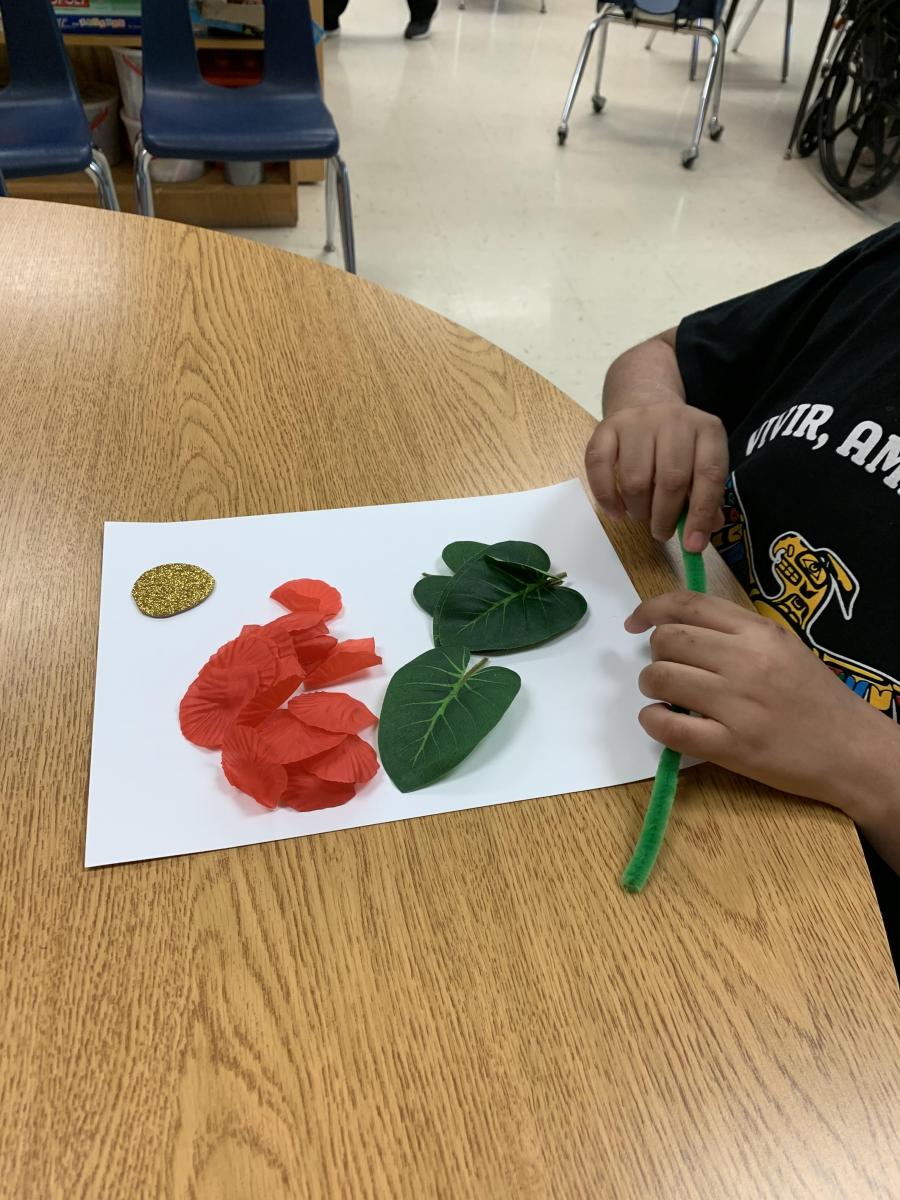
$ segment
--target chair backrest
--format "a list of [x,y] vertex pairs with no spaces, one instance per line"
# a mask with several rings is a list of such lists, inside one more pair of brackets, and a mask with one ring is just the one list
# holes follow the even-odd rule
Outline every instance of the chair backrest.
[[277,83],[288,84],[301,80],[319,85],[318,69],[309,0],[265,0],[265,77]]
[[[142,19],[143,68],[145,87],[197,84],[200,77],[187,0],[142,0]],[[308,0],[265,0],[265,37],[264,78],[266,82],[287,85],[303,84],[318,87],[318,69]]]
[[74,101],[80,106],[80,99],[50,0],[0,0],[0,13],[2,17],[10,69],[10,87],[16,90],[31,90],[54,91]]

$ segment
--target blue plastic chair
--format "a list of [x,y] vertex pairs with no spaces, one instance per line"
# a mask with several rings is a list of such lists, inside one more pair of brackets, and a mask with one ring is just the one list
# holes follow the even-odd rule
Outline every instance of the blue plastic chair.
[[135,143],[135,185],[139,212],[153,216],[153,200],[149,169],[151,157],[208,159],[234,161],[326,159],[326,250],[333,250],[335,200],[339,207],[345,269],[355,274],[355,253],[348,172],[339,154],[339,135],[330,113],[322,100],[308,0],[266,0],[264,79],[258,84],[240,88],[221,87],[205,81],[199,70],[187,0],[144,0],[142,7],[144,97],[142,112],[142,133]]
[[0,0],[10,71],[10,83],[0,93],[0,195],[6,194],[4,179],[87,170],[97,188],[102,207],[118,211],[119,205],[108,162],[102,152],[91,144],[91,131],[77,90],[50,0]]
[[598,114],[603,110],[607,99],[600,93],[600,88],[609,23],[623,23],[688,35],[696,39],[702,37],[710,42],[710,57],[703,83],[691,143],[682,155],[682,164],[689,169],[698,157],[701,138],[710,107],[709,136],[716,142],[725,130],[719,120],[726,42],[726,34],[722,16],[725,0],[618,0],[614,3],[597,0],[598,15],[588,27],[569,88],[557,132],[559,144],[564,145],[568,135],[570,114],[586,67],[595,34],[600,31],[596,79],[592,102],[593,111]]

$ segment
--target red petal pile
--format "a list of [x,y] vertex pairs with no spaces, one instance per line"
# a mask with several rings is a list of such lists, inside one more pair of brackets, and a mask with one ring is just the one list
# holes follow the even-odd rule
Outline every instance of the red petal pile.
[[222,646],[203,667],[183,697],[179,712],[181,731],[187,739],[198,746],[222,750],[222,769],[229,782],[269,809],[283,805],[303,812],[345,804],[355,793],[356,787],[374,777],[379,765],[373,748],[358,735],[377,720],[362,702],[344,693],[313,692],[292,697],[299,687],[320,688],[341,681],[383,661],[375,652],[373,637],[339,642],[327,632],[327,621],[341,611],[341,593],[321,580],[299,579],[286,582],[270,594],[290,612],[264,625],[245,625],[238,637]]

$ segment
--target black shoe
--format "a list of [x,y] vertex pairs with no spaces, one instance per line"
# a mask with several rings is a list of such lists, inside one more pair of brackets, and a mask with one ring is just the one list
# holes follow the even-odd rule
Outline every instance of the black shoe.
[[341,32],[339,21],[332,27],[325,26],[324,31],[324,37],[327,39],[339,36]]
[[404,36],[405,40],[422,40],[428,38],[430,34],[431,17],[423,20],[411,20],[405,29]]

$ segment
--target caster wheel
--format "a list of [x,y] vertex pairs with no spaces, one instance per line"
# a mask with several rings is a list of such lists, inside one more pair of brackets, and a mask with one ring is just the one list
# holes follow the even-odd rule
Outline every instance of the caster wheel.
[[698,151],[690,150],[685,150],[682,154],[682,164],[684,168],[691,169],[698,156]]
[[567,138],[568,130],[567,126],[563,125],[559,125],[557,132],[558,144],[561,146],[565,144]]
[[724,131],[724,127],[716,121],[711,124],[709,128],[709,135],[712,141],[719,141]]
[[602,112],[605,106],[606,100],[605,96],[593,95],[591,101],[594,113],[598,114]]

